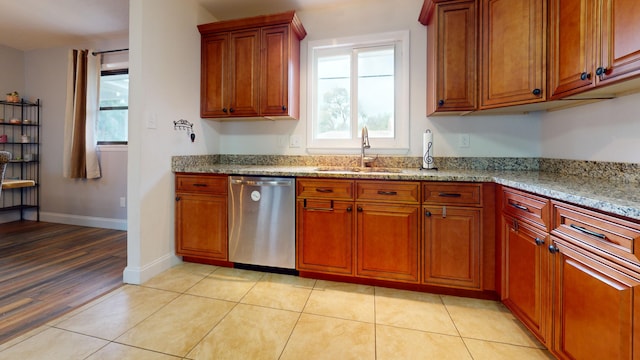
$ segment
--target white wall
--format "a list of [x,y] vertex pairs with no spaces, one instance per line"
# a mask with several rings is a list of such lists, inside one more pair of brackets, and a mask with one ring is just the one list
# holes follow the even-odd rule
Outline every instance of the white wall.
[[[230,121],[219,124],[221,153],[240,154],[286,154],[305,155],[307,134],[307,47],[308,41],[409,29],[411,46],[410,53],[410,150],[407,156],[420,156],[422,151],[422,133],[429,128],[434,134],[435,156],[473,156],[538,157],[540,153],[539,143],[540,123],[539,114],[510,116],[426,117],[426,28],[417,21],[423,0],[404,0],[399,2],[384,0],[367,0],[363,1],[345,1],[340,7],[329,7],[297,12],[308,34],[301,44],[301,117],[299,121],[278,121],[244,122]],[[467,148],[458,148],[458,136],[461,132],[470,134],[471,146]],[[299,135],[303,141],[301,148],[288,148],[288,139],[291,134]],[[370,153],[376,153],[374,140]]]
[[[174,179],[171,170],[171,156],[178,155],[214,154],[218,151],[219,138],[212,123],[199,119],[200,39],[197,24],[213,20],[211,16],[193,0],[130,0],[130,80],[128,186],[129,207],[128,216],[128,263],[124,273],[124,282],[141,283],[178,261],[174,254]],[[193,122],[197,140],[192,144],[186,132],[174,130],[173,122],[182,119]],[[155,119],[158,128],[147,128],[149,119]]]
[[542,157],[551,158],[582,160],[640,163],[640,93],[559,111],[551,112],[542,114],[542,130],[541,137]]
[[119,229],[126,229],[126,208],[120,206],[120,197],[126,197],[126,172],[127,156],[126,149],[118,151],[104,151],[99,155],[102,172],[102,178],[91,180],[67,179],[62,176],[63,138],[65,111],[67,62],[69,48],[90,48],[99,50],[106,49],[127,48],[128,38],[89,44],[77,44],[77,46],[32,50],[25,53],[25,68],[26,88],[30,97],[39,98],[42,103],[41,117],[42,131],[42,140],[40,160],[41,172],[41,220],[61,223],[105,227]]
[[14,91],[18,91],[21,96],[29,94],[24,94],[25,83],[24,72],[24,54],[22,51],[5,46],[0,45],[0,95],[4,101],[5,99],[5,94]]

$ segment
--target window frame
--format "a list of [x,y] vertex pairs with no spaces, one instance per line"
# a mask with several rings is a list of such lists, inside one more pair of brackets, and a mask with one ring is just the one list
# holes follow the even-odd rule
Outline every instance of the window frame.
[[[410,111],[409,107],[410,83],[409,79],[410,63],[410,55],[409,30],[401,30],[392,32],[380,33],[330,39],[308,41],[308,69],[307,98],[308,102],[307,113],[309,125],[307,127],[307,152],[328,154],[343,153],[352,153],[360,150],[361,144],[360,135],[357,129],[358,120],[352,108],[351,122],[352,126],[356,126],[354,137],[347,139],[319,139],[316,135],[318,107],[317,84],[318,73],[317,64],[318,52],[341,52],[346,49],[353,54],[358,49],[393,45],[395,60],[395,81],[394,138],[380,138],[370,137],[372,149],[381,153],[398,154],[405,154],[409,152]],[[352,80],[357,74],[351,74]],[[357,103],[357,99],[353,99],[352,103]]]
[[[106,149],[109,147],[128,146],[128,138],[127,141],[97,141],[97,145],[102,147],[100,149]],[[118,69],[111,69],[101,70],[100,77],[105,76],[129,74],[129,68],[120,68]],[[126,106],[120,106],[98,107],[98,115],[101,111],[118,110],[128,110],[128,105]],[[96,118],[99,119],[99,116]]]

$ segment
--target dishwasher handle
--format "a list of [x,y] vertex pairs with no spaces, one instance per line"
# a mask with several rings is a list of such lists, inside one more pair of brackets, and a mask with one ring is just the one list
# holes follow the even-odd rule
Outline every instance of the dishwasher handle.
[[281,186],[292,186],[293,182],[292,180],[248,180],[236,179],[232,179],[231,184],[237,185],[260,186],[274,186],[272,187]]

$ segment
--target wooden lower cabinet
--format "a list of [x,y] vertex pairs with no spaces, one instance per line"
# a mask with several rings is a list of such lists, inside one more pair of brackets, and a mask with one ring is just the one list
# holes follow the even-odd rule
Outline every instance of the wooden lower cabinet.
[[354,259],[355,217],[353,209],[354,201],[337,201],[325,199],[298,199],[297,204],[297,266],[298,270],[314,271],[345,275],[354,275]]
[[405,282],[419,282],[419,205],[405,205],[362,203],[356,203],[357,211],[357,276]]
[[551,314],[550,309],[551,283],[548,244],[549,234],[511,216],[502,216],[501,222],[503,243],[502,268],[504,272],[501,299],[506,306],[524,323],[543,344],[549,344]]
[[424,283],[431,285],[439,285],[477,289],[481,288],[481,209],[447,206],[423,206],[424,218]]
[[212,195],[208,194],[176,193],[176,255],[189,256],[203,259],[228,260],[227,242],[227,196]]
[[640,282],[640,275],[592,254],[568,242],[552,237],[554,275],[553,300],[553,342],[550,348],[559,359],[640,359]]

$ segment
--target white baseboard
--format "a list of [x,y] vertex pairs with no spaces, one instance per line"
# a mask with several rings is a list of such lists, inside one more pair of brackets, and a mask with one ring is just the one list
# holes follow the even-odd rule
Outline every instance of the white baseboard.
[[59,223],[63,224],[83,226],[103,228],[118,230],[127,230],[127,219],[118,219],[94,217],[77,215],[59,213],[41,212],[40,215],[40,220],[46,222]]
[[173,254],[167,254],[148,264],[141,267],[137,267],[127,266],[123,272],[123,280],[125,283],[138,285],[142,284],[153,277],[178,264],[183,260]]

